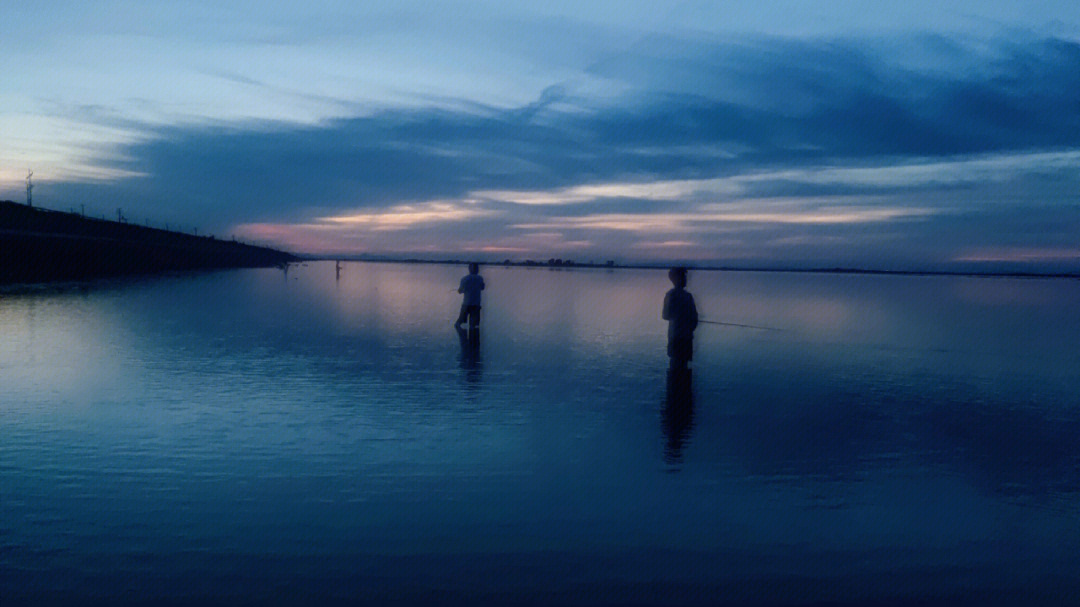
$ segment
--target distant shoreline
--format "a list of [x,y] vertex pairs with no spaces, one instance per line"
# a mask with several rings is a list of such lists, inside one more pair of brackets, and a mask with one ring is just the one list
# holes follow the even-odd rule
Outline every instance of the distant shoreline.
[[[824,274],[923,276],[940,276],[975,277],[1080,279],[1080,273],[998,272],[985,272],[934,270],[890,270],[851,268],[789,268],[721,266],[682,264],[690,270],[701,271],[733,272]],[[523,267],[543,269],[628,269],[667,270],[674,264],[573,262],[553,263],[530,260],[520,261],[479,262],[481,266],[496,267]],[[445,265],[466,265],[473,260],[465,259],[435,260],[411,258],[373,258],[318,256],[301,256],[301,261],[331,261],[373,263],[422,264]]]

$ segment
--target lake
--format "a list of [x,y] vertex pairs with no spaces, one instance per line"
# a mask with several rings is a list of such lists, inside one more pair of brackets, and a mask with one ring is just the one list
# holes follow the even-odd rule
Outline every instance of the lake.
[[86,288],[0,292],[0,597],[4,603],[87,604],[643,604],[1076,604],[1080,584],[1080,280],[691,271],[689,287],[702,319],[771,328],[700,325],[690,379],[669,382],[662,300],[669,285],[665,271],[486,267],[482,330],[476,342],[454,331],[463,266],[345,263],[337,280],[333,262],[311,262],[288,270],[241,270],[97,283]]

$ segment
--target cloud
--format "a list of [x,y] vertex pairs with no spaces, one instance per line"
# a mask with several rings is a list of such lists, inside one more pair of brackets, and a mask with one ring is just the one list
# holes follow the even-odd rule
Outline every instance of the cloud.
[[[1074,221],[1066,207],[1080,179],[1080,45],[1068,39],[1020,34],[987,38],[922,35],[891,38],[802,38],[646,35],[628,48],[588,64],[575,76],[550,84],[531,101],[507,108],[458,98],[307,123],[268,121],[149,127],[143,136],[111,144],[112,153],[96,162],[110,184],[86,183],[74,172],[68,182],[42,185],[40,196],[89,202],[111,210],[124,200],[125,212],[200,225],[207,232],[240,226],[270,239],[292,224],[308,244],[334,227],[335,246],[371,246],[371,232],[392,232],[397,241],[374,240],[401,249],[433,242],[510,251],[542,246],[542,241],[521,241],[531,233],[560,233],[562,242],[648,250],[641,242],[690,242],[677,233],[723,234],[734,225],[748,231],[747,247],[817,247],[817,254],[927,260],[927,244],[941,260],[957,259],[962,247],[1018,245],[1002,217],[1059,218],[1058,225]],[[1022,245],[1056,244],[1062,234],[1049,218]],[[279,85],[243,75],[230,77],[232,85],[274,89]],[[588,231],[659,233],[648,241]],[[872,243],[845,253],[841,243],[899,242],[874,251]],[[875,231],[874,239],[851,231]]]
[[707,205],[698,211],[678,214],[668,213],[610,213],[582,216],[554,218],[541,223],[531,223],[515,224],[510,227],[521,229],[567,229],[622,230],[645,233],[668,232],[717,232],[717,224],[771,224],[820,225],[882,222],[896,219],[922,217],[934,214],[933,210],[914,208],[861,208],[849,206],[827,207],[800,210],[784,205],[771,211],[769,207],[780,206],[756,200],[762,204],[766,210],[719,210],[717,205]]
[[441,202],[437,201],[414,204],[397,205],[377,212],[363,212],[318,218],[318,222],[339,227],[357,227],[378,231],[398,230],[421,224],[459,222],[494,215],[495,211],[476,208],[451,202]]
[[698,180],[668,180],[641,182],[601,183],[575,186],[546,191],[512,191],[482,190],[471,192],[472,196],[483,199],[526,205],[561,205],[593,201],[599,199],[631,199],[657,201],[683,200],[702,192],[713,194],[733,194],[738,191],[730,179],[700,179]]

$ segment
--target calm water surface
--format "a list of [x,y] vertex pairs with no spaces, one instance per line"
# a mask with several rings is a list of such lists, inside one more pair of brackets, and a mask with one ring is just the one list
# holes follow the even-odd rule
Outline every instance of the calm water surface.
[[84,291],[0,293],[0,603],[292,603],[779,604],[1026,604],[1078,604],[1080,586],[1080,280],[692,272],[690,285],[702,318],[785,329],[774,331],[704,325],[698,328],[690,400],[669,386],[661,303],[669,284],[663,271],[552,270],[485,267],[484,323],[477,350],[450,327],[458,312],[459,267],[349,263],[336,282],[333,263],[312,263],[289,270],[245,270],[96,285]]

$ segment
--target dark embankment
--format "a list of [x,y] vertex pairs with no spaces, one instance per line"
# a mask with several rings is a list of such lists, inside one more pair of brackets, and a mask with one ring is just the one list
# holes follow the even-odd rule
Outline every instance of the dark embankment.
[[8,201],[0,201],[0,284],[34,282],[81,280],[102,277],[196,269],[273,266],[297,260],[296,256],[273,249],[129,224],[85,217],[77,214],[34,208]]

